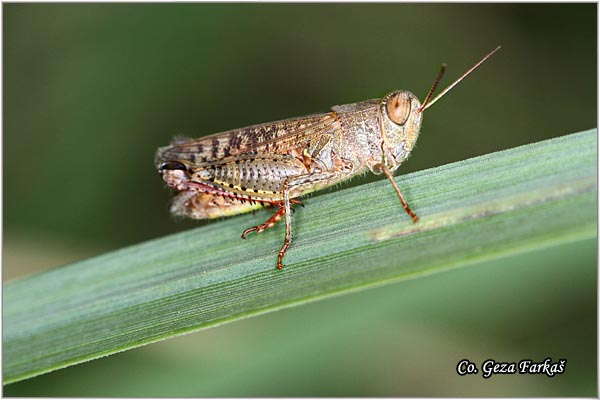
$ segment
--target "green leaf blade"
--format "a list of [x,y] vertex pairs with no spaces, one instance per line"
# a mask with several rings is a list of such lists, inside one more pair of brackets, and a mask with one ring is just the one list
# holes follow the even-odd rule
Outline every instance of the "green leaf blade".
[[148,343],[237,319],[358,289],[422,275],[523,251],[596,236],[597,162],[597,131],[591,130],[414,173],[397,179],[410,204],[422,220],[414,226],[400,206],[388,182],[381,181],[305,199],[306,208],[294,213],[294,242],[286,257],[287,269],[275,271],[276,254],[283,237],[283,226],[240,240],[241,230],[268,218],[267,212],[241,216],[209,224],[202,227],[120,250],[44,273],[6,284],[4,288],[4,384]]

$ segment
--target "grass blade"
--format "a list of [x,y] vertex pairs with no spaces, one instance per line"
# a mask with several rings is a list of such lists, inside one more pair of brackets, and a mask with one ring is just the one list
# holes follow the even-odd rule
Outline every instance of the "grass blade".
[[422,222],[414,226],[400,206],[388,182],[381,181],[305,199],[306,208],[294,213],[295,241],[286,257],[287,269],[275,271],[276,253],[283,237],[283,225],[243,241],[238,237],[243,229],[261,222],[269,216],[266,212],[232,218],[178,234],[144,243],[6,284],[4,288],[3,380],[5,384],[180,334],[260,313],[349,291],[443,270],[534,248],[596,237],[597,130],[591,130],[398,177],[397,181]]

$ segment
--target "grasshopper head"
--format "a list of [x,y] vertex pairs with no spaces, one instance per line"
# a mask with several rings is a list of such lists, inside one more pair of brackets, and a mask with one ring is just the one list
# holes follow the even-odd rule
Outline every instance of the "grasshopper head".
[[382,117],[383,145],[383,149],[384,161],[389,170],[394,171],[402,162],[408,158],[416,142],[420,131],[422,120],[422,115],[421,104],[418,98],[410,92],[406,91],[396,91],[389,94],[383,98],[380,105]]
[[501,48],[498,46],[486,55],[451,84],[433,98],[433,94],[445,71],[445,64],[443,64],[439,73],[422,104],[415,95],[407,91],[394,91],[382,99],[381,104],[383,139],[383,163],[375,166],[374,172],[380,172],[386,169],[393,172],[410,154],[418,137],[422,120],[422,113],[435,103]]

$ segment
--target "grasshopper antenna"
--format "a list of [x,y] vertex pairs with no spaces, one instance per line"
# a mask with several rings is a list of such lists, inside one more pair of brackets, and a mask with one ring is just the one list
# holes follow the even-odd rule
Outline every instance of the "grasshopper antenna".
[[440,71],[438,75],[434,81],[423,103],[419,109],[417,110],[420,114],[426,107],[433,95],[444,73],[446,68],[446,64],[444,62],[441,67]]
[[500,45],[486,55],[479,61],[468,70],[451,84],[447,87],[434,98],[431,101],[431,98],[445,70],[445,64],[443,64],[441,69],[429,92],[420,108],[418,110],[419,114],[425,110],[430,107],[471,73],[494,54],[502,47]]

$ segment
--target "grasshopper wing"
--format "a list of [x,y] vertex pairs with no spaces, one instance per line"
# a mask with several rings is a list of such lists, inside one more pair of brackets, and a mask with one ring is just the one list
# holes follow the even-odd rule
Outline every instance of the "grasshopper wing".
[[176,139],[168,146],[158,149],[155,160],[157,166],[164,162],[176,160],[186,162],[192,165],[199,165],[216,161],[231,156],[243,154],[269,153],[280,154],[288,154],[290,149],[313,147],[323,135],[332,135],[335,130],[340,128],[339,122],[335,117],[335,113],[324,113],[289,119],[232,130],[196,139]]

